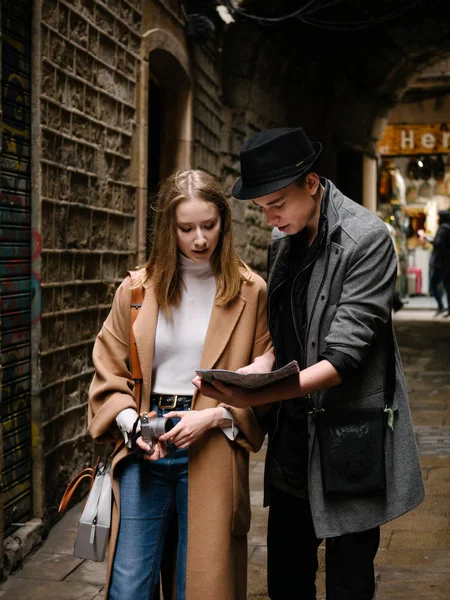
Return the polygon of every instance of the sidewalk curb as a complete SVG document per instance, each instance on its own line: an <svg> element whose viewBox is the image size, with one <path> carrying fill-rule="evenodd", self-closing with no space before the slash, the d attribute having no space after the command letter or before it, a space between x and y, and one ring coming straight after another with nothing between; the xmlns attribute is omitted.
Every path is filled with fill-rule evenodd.
<svg viewBox="0 0 450 600"><path fill-rule="evenodd" d="M4 559L2 576L2 580L6 580L11 572L21 565L24 558L33 551L36 547L42 543L44 535L44 526L41 519L34 518L27 522L11 535L5 539L4 548Z"/></svg>

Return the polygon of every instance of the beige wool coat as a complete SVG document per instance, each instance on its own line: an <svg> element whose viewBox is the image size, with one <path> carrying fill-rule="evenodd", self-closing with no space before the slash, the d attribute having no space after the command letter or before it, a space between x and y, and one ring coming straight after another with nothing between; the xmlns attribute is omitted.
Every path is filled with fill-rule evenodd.
<svg viewBox="0 0 450 600"><path fill-rule="evenodd" d="M231 410L240 432L234 442L230 441L218 427L210 430L189 447L188 476L188 547L186 593L187 600L242 600L246 599L247 573L247 535L250 524L250 510L248 464L248 451L258 451L263 443L264 435L252 410L227 407ZM93 359L96 372L90 388L88 430L95 441L112 442L120 438L120 433L115 421L117 414L127 408L136 408L129 362L129 336L131 295L130 280L128 276L117 290L112 308L96 340L93 352ZM200 369L219 368L233 370L248 364L271 347L266 318L266 283L253 273L251 283L242 282L240 296L228 306L213 306L202 355ZM143 376L142 404L141 411L148 411L152 384L151 377L158 309L152 284L148 281L145 285L144 301L133 327ZM113 508L111 534L109 543L106 597L108 592L111 569L119 529L120 501L118 479L114 474L116 465L127 456L129 449L123 448L113 461ZM195 389L192 408L198 410L218 406L217 401L203 396Z"/></svg>

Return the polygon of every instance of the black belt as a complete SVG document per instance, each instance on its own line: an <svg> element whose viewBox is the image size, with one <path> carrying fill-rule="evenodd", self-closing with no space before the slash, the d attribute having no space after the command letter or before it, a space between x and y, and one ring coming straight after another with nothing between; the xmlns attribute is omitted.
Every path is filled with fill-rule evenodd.
<svg viewBox="0 0 450 600"><path fill-rule="evenodd" d="M158 394L151 394L151 404L153 405L157 404L159 409L174 409L180 406L191 404L193 396L172 395Z"/></svg>

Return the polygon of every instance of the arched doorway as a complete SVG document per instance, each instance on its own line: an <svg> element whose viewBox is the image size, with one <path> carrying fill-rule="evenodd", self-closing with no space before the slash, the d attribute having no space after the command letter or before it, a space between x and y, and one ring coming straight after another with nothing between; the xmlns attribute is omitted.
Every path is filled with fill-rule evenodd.
<svg viewBox="0 0 450 600"><path fill-rule="evenodd" d="M175 56L167 50L155 49L149 53L148 120L147 211L146 246L148 255L150 247L150 237L153 211L152 206L160 182L175 170L189 168L191 161L191 120L192 116L191 103L191 87L190 80L185 70Z"/></svg>

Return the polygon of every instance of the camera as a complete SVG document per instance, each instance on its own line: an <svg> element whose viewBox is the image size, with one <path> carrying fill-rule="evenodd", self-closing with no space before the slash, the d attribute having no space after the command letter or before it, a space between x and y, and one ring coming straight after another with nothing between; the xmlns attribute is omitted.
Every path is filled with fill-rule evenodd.
<svg viewBox="0 0 450 600"><path fill-rule="evenodd" d="M142 440L150 446L150 450L148 454L154 454L154 445L159 439L161 435L171 430L174 426L172 419L164 417L157 417L149 418L148 414L144 414L140 417Z"/></svg>

